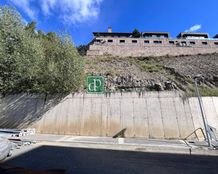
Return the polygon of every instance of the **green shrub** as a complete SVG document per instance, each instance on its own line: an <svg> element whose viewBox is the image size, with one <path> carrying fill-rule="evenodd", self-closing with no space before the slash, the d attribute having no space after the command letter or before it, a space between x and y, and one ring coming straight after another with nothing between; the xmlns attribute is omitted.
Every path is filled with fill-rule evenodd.
<svg viewBox="0 0 218 174"><path fill-rule="evenodd" d="M145 62L145 61L138 60L137 62L136 60L136 64L143 70L147 72L152 72L150 73L155 72L159 72L163 71L163 67L159 65L154 64Z"/></svg>
<svg viewBox="0 0 218 174"><path fill-rule="evenodd" d="M71 38L67 35L58 35L55 33L44 34L43 32L37 32L35 28L36 24L33 22L26 26L25 26L19 13L15 9L4 6L0 8L0 92L3 93L35 92L40 93L58 93L73 92L79 90L83 80L83 60L72 43Z"/></svg>
<svg viewBox="0 0 218 174"><path fill-rule="evenodd" d="M134 29L133 33L132 31L132 35L134 38L138 38L141 37L141 33L137 30L139 29Z"/></svg>

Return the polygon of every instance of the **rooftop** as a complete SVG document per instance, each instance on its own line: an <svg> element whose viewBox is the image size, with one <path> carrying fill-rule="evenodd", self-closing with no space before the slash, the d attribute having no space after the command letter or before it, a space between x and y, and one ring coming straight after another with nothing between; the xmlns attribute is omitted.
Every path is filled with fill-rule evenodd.
<svg viewBox="0 0 218 174"><path fill-rule="evenodd" d="M217 34L213 37L216 38L218 39L218 34Z"/></svg>
<svg viewBox="0 0 218 174"><path fill-rule="evenodd" d="M110 32L112 33L108 32L93 32L93 35L97 37L102 36L106 36L104 37L108 36L115 37L113 36L118 36L131 37L132 35L132 33L128 33L116 32Z"/></svg>
<svg viewBox="0 0 218 174"><path fill-rule="evenodd" d="M135 38L133 32L112 32L112 28L110 26L108 29L108 32L93 32L93 35L96 37L124 37ZM177 37L179 39L196 38L205 39L210 38L209 34L207 33L202 33L204 32L199 33L195 32L180 32ZM138 37L149 38L170 38L170 33L168 32L156 32L152 31L150 32L140 32L138 33ZM217 34L212 38L218 39L218 34Z"/></svg>
<svg viewBox="0 0 218 174"><path fill-rule="evenodd" d="M182 38L195 37L209 38L209 34L207 33L201 33L187 32L183 32L179 33L180 34L176 37L178 38Z"/></svg>
<svg viewBox="0 0 218 174"><path fill-rule="evenodd" d="M170 36L169 32L142 32L142 36L145 37L151 37L155 36L158 37L162 37L169 38Z"/></svg>
<svg viewBox="0 0 218 174"><path fill-rule="evenodd" d="M93 35L96 37L101 37L99 36L108 37L133 37L133 33L131 32L114 32L110 31L112 32L93 32ZM160 37L164 37L169 38L170 34L167 32L141 32L140 35L141 33L141 37L155 37L153 36Z"/></svg>

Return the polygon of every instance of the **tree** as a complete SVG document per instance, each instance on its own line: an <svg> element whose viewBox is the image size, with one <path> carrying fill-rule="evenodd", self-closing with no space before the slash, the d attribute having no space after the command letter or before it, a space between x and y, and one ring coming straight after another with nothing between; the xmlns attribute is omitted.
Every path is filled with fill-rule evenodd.
<svg viewBox="0 0 218 174"><path fill-rule="evenodd" d="M134 38L138 38L141 37L141 33L137 30L139 29L134 29L133 33L132 31L132 35Z"/></svg>
<svg viewBox="0 0 218 174"><path fill-rule="evenodd" d="M43 40L44 50L46 59L44 61L42 66L43 74L40 82L42 84L41 88L43 92L56 93L76 91L79 90L79 89L82 84L84 75L83 74L83 60L78 53L75 47L73 46L71 38L67 35L63 35L59 36L55 33L54 33L49 32Z"/></svg>
<svg viewBox="0 0 218 174"><path fill-rule="evenodd" d="M16 91L17 92L25 90L27 91L31 88L31 84L36 74L37 60L41 59L43 56L42 48L39 41L35 39L30 39L26 33L24 29L25 25L23 24L22 19L19 13L15 9L8 7L0 7L0 39L1 37L0 44L1 48L0 59L0 75L1 83L0 90L3 92L12 92Z"/></svg>
<svg viewBox="0 0 218 174"><path fill-rule="evenodd" d="M89 47L88 45L79 45L77 48L78 53L82 56L85 56Z"/></svg>
<svg viewBox="0 0 218 174"><path fill-rule="evenodd" d="M7 7L0 7L0 93L23 92L52 93L74 92L80 89L83 79L83 60L80 56L75 48L69 35L58 35L52 31L45 35L42 31L36 32L36 23L32 22L26 26L25 26L19 13L15 9Z"/></svg>
<svg viewBox="0 0 218 174"><path fill-rule="evenodd" d="M28 23L26 27L25 25L25 30L29 33L31 37L36 37L37 34L36 29L36 22L33 21L33 22Z"/></svg>

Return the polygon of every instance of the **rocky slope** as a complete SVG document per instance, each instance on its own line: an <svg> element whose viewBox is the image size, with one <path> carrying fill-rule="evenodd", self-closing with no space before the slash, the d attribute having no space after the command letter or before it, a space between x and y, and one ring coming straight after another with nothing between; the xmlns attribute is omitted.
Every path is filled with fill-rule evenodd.
<svg viewBox="0 0 218 174"><path fill-rule="evenodd" d="M106 91L115 91L150 90L155 90L159 91L164 90L174 90L174 89L186 92L188 94L194 94L194 81L193 79L195 76L200 74L202 76L201 83L202 95L218 95L218 54L214 54L200 55L189 56L189 55L178 56L150 57L145 57L133 58L129 57L123 58L106 56L98 57L86 57L85 60L86 61L85 68L86 74L101 75L105 77L106 81Z"/></svg>

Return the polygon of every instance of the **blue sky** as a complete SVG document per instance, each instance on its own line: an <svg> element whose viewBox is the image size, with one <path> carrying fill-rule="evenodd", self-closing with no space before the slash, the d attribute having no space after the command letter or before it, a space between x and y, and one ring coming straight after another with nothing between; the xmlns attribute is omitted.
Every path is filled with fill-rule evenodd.
<svg viewBox="0 0 218 174"><path fill-rule="evenodd" d="M83 44L87 44L93 38L92 33L94 31L107 31L107 27L111 26L115 32L131 32L136 28L142 31L166 31L171 33L171 37L176 37L177 34L182 31L187 31L208 32L211 37L218 33L218 0L138 0L0 0L0 5L8 5L16 7L23 17L25 21L29 22L33 20L37 22L37 28L46 32L50 31L61 32L66 32L70 33L76 45Z"/></svg>

